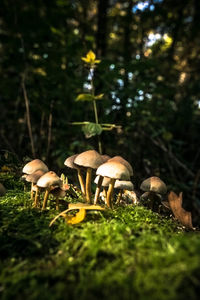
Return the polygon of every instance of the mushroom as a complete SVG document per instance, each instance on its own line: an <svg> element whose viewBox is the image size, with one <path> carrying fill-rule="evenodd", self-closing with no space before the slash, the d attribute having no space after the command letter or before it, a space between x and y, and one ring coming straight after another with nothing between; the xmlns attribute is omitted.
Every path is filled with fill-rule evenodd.
<svg viewBox="0 0 200 300"><path fill-rule="evenodd" d="M111 161L108 161L100 166L97 170L96 174L101 176L104 177L109 177L110 179L110 181L106 199L106 203L108 207L111 207L112 206L112 202L111 202L114 186L116 179L123 180L129 180L130 178L130 174L128 169L122 164L117 161L113 161L115 160Z"/></svg>
<svg viewBox="0 0 200 300"><path fill-rule="evenodd" d="M50 171L41 176L37 182L37 186L41 187L46 189L43 202L42 210L44 210L46 207L47 202L49 194L52 188L57 187L62 187L62 181L55 172L51 171Z"/></svg>
<svg viewBox="0 0 200 300"><path fill-rule="evenodd" d="M23 168L22 172L26 174L31 174L37 171L37 170L41 170L45 172L44 173L48 172L48 168L46 164L42 161L39 159L35 159L31 161L26 164ZM32 187L33 189L33 184L32 182L31 189L31 200L33 200L33 192ZM23 174L22 178L24 178L24 176L26 181L26 178Z"/></svg>
<svg viewBox="0 0 200 300"><path fill-rule="evenodd" d="M106 177L103 177L98 175L98 177L97 175L94 181L96 184L97 185L95 193L94 201L94 205L96 205L98 201L100 193L101 187L101 186L103 187L103 191L105 199L106 199L107 195L107 192L106 187L108 187L110 182L110 178Z"/></svg>
<svg viewBox="0 0 200 300"><path fill-rule="evenodd" d="M103 162L103 160L101 156L97 151L93 150L90 150L83 152L76 157L74 161L75 164L81 167L87 168L86 169L86 183L85 187L86 197L86 201L89 203L91 203L91 185L92 169L97 169Z"/></svg>
<svg viewBox="0 0 200 300"><path fill-rule="evenodd" d="M6 190L4 186L2 186L4 185L0 183L0 196L4 196L6 194Z"/></svg>
<svg viewBox="0 0 200 300"><path fill-rule="evenodd" d="M156 199L162 200L162 195L166 194L167 193L167 189L166 185L159 177L153 176L154 177L150 177L143 181L140 186L140 189L146 193L143 193L141 197L141 198L150 200L150 205L152 209L153 207L153 205Z"/></svg>
<svg viewBox="0 0 200 300"><path fill-rule="evenodd" d="M133 191L134 187L133 183L130 181L116 180L114 187L115 189L119 189L119 193L117 198L117 202L115 203L120 203L121 197L122 199L123 190Z"/></svg>
<svg viewBox="0 0 200 300"><path fill-rule="evenodd" d="M73 155L69 157L65 160L64 165L65 165L70 168L72 169L76 169L78 173L78 178L83 195L85 195L85 187L82 171L80 166L74 164L74 162L75 158L79 155L78 154L74 154L76 155Z"/></svg>
<svg viewBox="0 0 200 300"><path fill-rule="evenodd" d="M129 162L122 157L120 156L115 156L111 158L107 161L115 161L119 162L125 166L127 166L125 167L129 170L130 176L133 176L133 169Z"/></svg>
<svg viewBox="0 0 200 300"><path fill-rule="evenodd" d="M25 179L27 182L31 182L32 183L32 187L31 192L33 193L35 190L35 196L34 207L37 207L38 206L39 198L39 188L36 184L40 177L44 175L46 172L42 170L39 170L35 171L35 172L31 174L27 174L25 178Z"/></svg>

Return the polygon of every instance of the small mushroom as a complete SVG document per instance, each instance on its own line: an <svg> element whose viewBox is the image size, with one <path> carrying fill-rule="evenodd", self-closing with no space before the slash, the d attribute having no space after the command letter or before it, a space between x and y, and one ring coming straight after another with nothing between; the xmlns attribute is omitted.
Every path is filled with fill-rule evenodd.
<svg viewBox="0 0 200 300"><path fill-rule="evenodd" d="M91 203L91 183L92 171L93 169L97 169L103 162L103 160L101 156L97 151L93 150L89 150L84 152L83 152L76 157L74 161L75 164L81 167L87 168L86 169L86 183L85 187L86 195L86 199L87 203Z"/></svg>
<svg viewBox="0 0 200 300"><path fill-rule="evenodd" d="M148 178L141 183L140 189L146 193L143 193L141 197L143 199L149 199L150 201L150 207L153 208L154 204L154 203L158 198L160 202L162 199L162 195L166 194L167 193L167 189L166 184L158 177L154 176Z"/></svg>
<svg viewBox="0 0 200 300"><path fill-rule="evenodd" d="M31 174L27 174L25 178L25 179L27 182L31 182L32 183L31 194L31 200L33 200L33 193L35 190L35 196L34 207L37 207L39 202L39 188L36 184L40 177L44 175L46 172L42 170L39 170L35 171L35 172Z"/></svg>
<svg viewBox="0 0 200 300"><path fill-rule="evenodd" d="M116 180L114 187L115 189L119 189L119 193L117 198L117 202L116 202L117 204L120 203L122 196L124 190L133 191L134 187L133 183L130 181Z"/></svg>
<svg viewBox="0 0 200 300"><path fill-rule="evenodd" d="M106 177L103 177L98 175L98 177L97 175L94 181L96 184L97 185L94 198L94 205L96 205L98 201L100 193L101 187L103 187L103 193L106 200L107 194L106 186L107 187L108 187L110 182L110 178Z"/></svg>
<svg viewBox="0 0 200 300"><path fill-rule="evenodd" d="M65 165L70 168L72 169L76 169L77 170L79 183L80 183L81 191L83 194L84 196L85 194L85 185L83 176L81 167L75 164L74 163L75 158L79 155L78 154L74 154L76 155L73 155L69 157L65 160L64 165Z"/></svg>
<svg viewBox="0 0 200 300"><path fill-rule="evenodd" d="M46 189L43 202L42 210L44 210L46 207L49 194L52 188L57 187L62 187L62 181L55 172L51 171L50 171L41 176L40 178L37 182L37 186L41 187Z"/></svg>
<svg viewBox="0 0 200 300"><path fill-rule="evenodd" d="M31 161L26 164L23 168L22 172L26 174L22 176L22 180L23 179L27 180L26 179L25 175L28 175L33 173L39 170L45 171L44 172L44 173L48 172L48 168L44 162L39 159L35 159ZM33 187L33 182L31 185L31 200L33 200L33 193L32 189Z"/></svg>
<svg viewBox="0 0 200 300"><path fill-rule="evenodd" d="M6 194L6 190L2 183L0 183L0 196L4 196Z"/></svg>
<svg viewBox="0 0 200 300"><path fill-rule="evenodd" d="M110 207L112 206L112 197L114 186L116 179L123 180L129 180L130 178L130 174L128 169L122 164L117 161L107 161L107 162L101 165L100 166L97 170L96 174L101 176L104 177L109 177L110 179L109 187L108 189L106 201L107 206Z"/></svg>

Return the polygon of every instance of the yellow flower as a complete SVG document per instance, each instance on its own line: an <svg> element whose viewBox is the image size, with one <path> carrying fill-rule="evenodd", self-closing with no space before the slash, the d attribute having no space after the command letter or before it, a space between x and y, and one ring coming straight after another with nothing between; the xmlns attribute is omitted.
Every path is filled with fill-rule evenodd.
<svg viewBox="0 0 200 300"><path fill-rule="evenodd" d="M82 57L81 59L85 62L91 65L97 64L101 62L100 60L96 60L96 56L94 52L91 50L86 54L86 57Z"/></svg>

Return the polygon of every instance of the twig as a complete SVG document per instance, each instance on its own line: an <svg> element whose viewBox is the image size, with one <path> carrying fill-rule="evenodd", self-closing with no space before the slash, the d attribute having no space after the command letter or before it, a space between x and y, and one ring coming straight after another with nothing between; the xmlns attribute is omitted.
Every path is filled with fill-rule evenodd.
<svg viewBox="0 0 200 300"><path fill-rule="evenodd" d="M52 115L53 101L52 101L50 105L50 110L48 124L48 133L47 148L47 159L48 157L50 148L52 133L52 120L53 116Z"/></svg>
<svg viewBox="0 0 200 300"><path fill-rule="evenodd" d="M29 130L29 136L31 144L32 154L34 158L35 156L35 151L34 142L33 140L32 129L30 115L29 102L26 89L25 82L25 74L23 74L22 79L22 88L24 96L25 104L26 108L27 120L28 132Z"/></svg>

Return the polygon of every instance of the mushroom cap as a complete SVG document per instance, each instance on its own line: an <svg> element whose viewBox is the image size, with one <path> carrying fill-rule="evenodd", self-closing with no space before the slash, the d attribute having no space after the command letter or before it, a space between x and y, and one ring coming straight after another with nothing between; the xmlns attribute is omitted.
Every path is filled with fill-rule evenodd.
<svg viewBox="0 0 200 300"><path fill-rule="evenodd" d="M62 181L55 172L51 171L50 171L46 173L42 176L41 176L37 182L37 186L45 188L47 188L51 186L57 186L61 187L62 185Z"/></svg>
<svg viewBox="0 0 200 300"><path fill-rule="evenodd" d="M134 187L133 183L131 181L117 180L116 181L114 187L114 188L119 189L123 189L131 191L133 191Z"/></svg>
<svg viewBox="0 0 200 300"><path fill-rule="evenodd" d="M101 156L97 151L93 150L87 150L89 151L85 151L78 155L77 156L73 162L79 166L80 166L88 168L97 169L102 163L103 165L103 160Z"/></svg>
<svg viewBox="0 0 200 300"><path fill-rule="evenodd" d="M104 177L102 182L102 186L105 187L109 186L110 180L110 178L106 177ZM95 184L99 184L98 183L100 176L98 176L100 175L96 176L95 181L94 179Z"/></svg>
<svg viewBox="0 0 200 300"><path fill-rule="evenodd" d="M124 165L129 170L130 176L133 176L133 169L129 162L122 157L120 156L115 156L111 158L107 161L117 161Z"/></svg>
<svg viewBox="0 0 200 300"><path fill-rule="evenodd" d="M154 176L152 177L150 177L143 181L140 186L140 189L144 191L149 192L149 191L161 194L166 194L167 190L166 184L158 177Z"/></svg>
<svg viewBox="0 0 200 300"><path fill-rule="evenodd" d="M4 186L2 186L4 185L0 183L0 196L4 196L6 194L6 190Z"/></svg>
<svg viewBox="0 0 200 300"><path fill-rule="evenodd" d="M110 158L111 160L111 157L110 156L105 154L106 155L101 155L102 159L103 159L103 163L107 162Z"/></svg>
<svg viewBox="0 0 200 300"><path fill-rule="evenodd" d="M28 182L37 183L37 182L41 176L42 176L47 172L45 172L42 170L38 170L33 173L26 175L25 180Z"/></svg>
<svg viewBox="0 0 200 300"><path fill-rule="evenodd" d="M27 174L31 174L38 170L43 170L44 172L48 172L48 168L44 162L43 162L39 159L35 159L31 161L25 165L22 171L22 172Z"/></svg>
<svg viewBox="0 0 200 300"><path fill-rule="evenodd" d="M69 157L64 161L64 165L65 165L70 168L75 169L79 168L74 164L74 162L75 158L79 155L78 154L74 154L76 155L73 155Z"/></svg>
<svg viewBox="0 0 200 300"><path fill-rule="evenodd" d="M130 179L130 175L129 171L126 166L125 166L119 162L114 160L112 161L108 161L100 166L97 170L96 174L105 177L114 178L112 179L128 180Z"/></svg>

